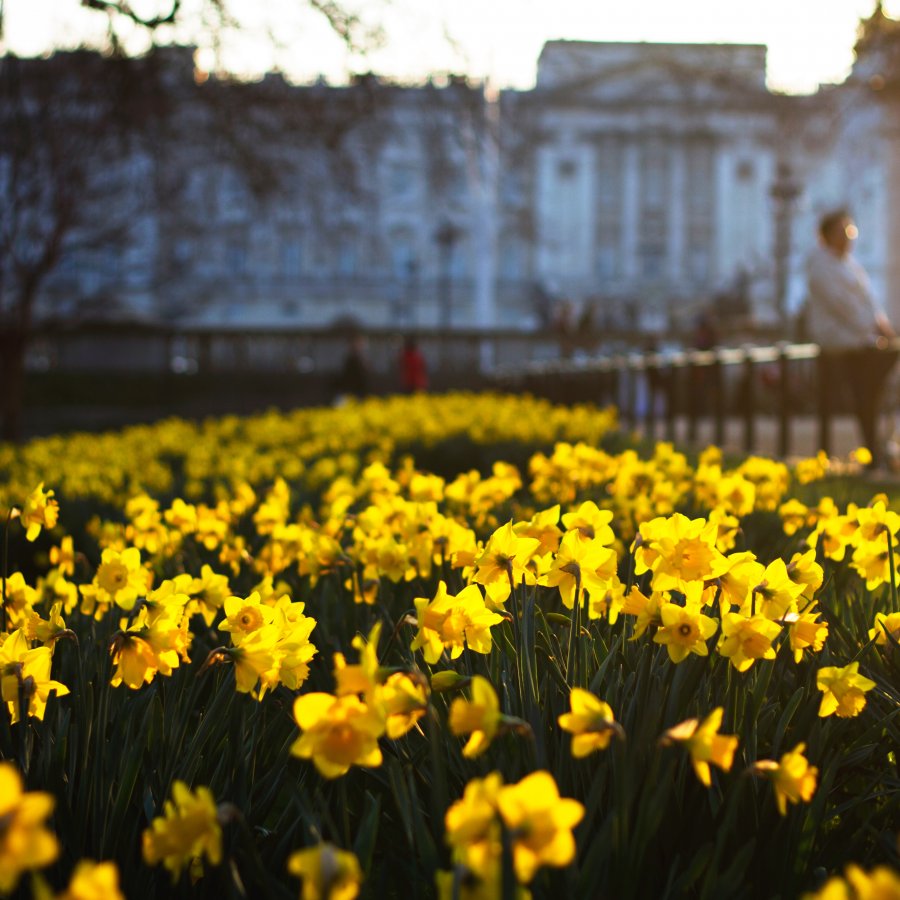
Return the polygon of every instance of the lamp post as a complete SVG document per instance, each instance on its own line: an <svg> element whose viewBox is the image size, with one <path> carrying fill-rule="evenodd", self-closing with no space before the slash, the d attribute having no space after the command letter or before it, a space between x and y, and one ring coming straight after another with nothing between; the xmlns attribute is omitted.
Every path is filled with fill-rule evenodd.
<svg viewBox="0 0 900 900"><path fill-rule="evenodd" d="M452 324L452 272L453 250L463 232L448 219L444 219L435 232L434 239L440 251L440 268L441 266L439 301L440 307L439 324L442 330L449 330Z"/></svg>
<svg viewBox="0 0 900 900"><path fill-rule="evenodd" d="M779 320L782 325L787 324L787 305L788 281L791 251L791 232L794 202L801 192L800 186L794 179L790 165L784 161L778 163L776 179L770 191L775 204L775 243L774 254L775 276L775 294L776 308Z"/></svg>

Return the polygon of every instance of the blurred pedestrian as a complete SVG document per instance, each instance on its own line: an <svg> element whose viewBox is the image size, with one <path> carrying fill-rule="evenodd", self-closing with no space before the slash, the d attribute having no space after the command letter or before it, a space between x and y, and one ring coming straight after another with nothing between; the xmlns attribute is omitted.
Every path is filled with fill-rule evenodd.
<svg viewBox="0 0 900 900"><path fill-rule="evenodd" d="M366 345L365 338L361 335L355 335L351 338L347 353L344 358L341 370L336 380L338 399L349 397L363 398L367 395L369 388L370 374L368 360L366 354Z"/></svg>
<svg viewBox="0 0 900 900"><path fill-rule="evenodd" d="M424 357L415 340L412 336L407 336L404 340L404 344L400 356L400 370L402 390L407 393L413 393L428 390L428 378L427 365Z"/></svg>
<svg viewBox="0 0 900 900"><path fill-rule="evenodd" d="M898 353L893 347L894 329L873 296L868 275L850 252L859 232L848 211L841 209L824 214L819 224L819 242L807 262L808 289L805 318L810 338L822 349L823 398L826 403L831 393L843 383L849 386L864 445L871 451L874 466L881 465L883 450L878 431L878 422L886 381L897 360Z"/></svg>

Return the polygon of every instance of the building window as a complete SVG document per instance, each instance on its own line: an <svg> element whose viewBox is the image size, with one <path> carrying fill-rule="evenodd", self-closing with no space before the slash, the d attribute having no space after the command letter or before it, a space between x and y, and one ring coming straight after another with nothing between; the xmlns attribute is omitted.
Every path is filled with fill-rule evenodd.
<svg viewBox="0 0 900 900"><path fill-rule="evenodd" d="M390 234L390 247L392 274L396 279L407 279L414 270L416 257L412 235L408 229L397 229Z"/></svg>
<svg viewBox="0 0 900 900"><path fill-rule="evenodd" d="M302 263L302 243L299 237L287 238L282 244L281 251L281 264L282 272L287 276L295 277L301 275Z"/></svg>
<svg viewBox="0 0 900 900"><path fill-rule="evenodd" d="M358 265L358 248L359 242L357 233L353 230L344 229L341 234L339 239L338 254L338 271L341 276L352 276L357 273Z"/></svg>
<svg viewBox="0 0 900 900"><path fill-rule="evenodd" d="M228 263L230 274L235 275L246 275L248 268L248 260L246 246L241 242L235 241L231 241L228 246Z"/></svg>
<svg viewBox="0 0 900 900"><path fill-rule="evenodd" d="M387 184L391 197L396 200L409 200L415 196L415 183L416 173L414 168L408 161L392 161L389 166Z"/></svg>

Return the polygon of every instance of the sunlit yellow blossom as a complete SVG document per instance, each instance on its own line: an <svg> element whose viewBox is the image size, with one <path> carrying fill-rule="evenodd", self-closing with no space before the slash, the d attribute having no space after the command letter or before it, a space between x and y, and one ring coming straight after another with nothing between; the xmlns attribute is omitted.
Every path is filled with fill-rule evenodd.
<svg viewBox="0 0 900 900"><path fill-rule="evenodd" d="M567 532L572 532L582 539L592 542L596 541L602 546L608 546L613 544L615 536L610 525L614 514L609 510L600 510L593 501L585 501L577 509L562 516L562 523Z"/></svg>
<svg viewBox="0 0 900 900"><path fill-rule="evenodd" d="M558 552L549 570L539 578L539 583L551 587L558 587L564 606L573 610L576 599L576 589L588 591L599 594L605 591L610 581L616 574L617 557L614 550L605 546L598 540L585 538L579 530L566 532L562 539Z"/></svg>
<svg viewBox="0 0 900 900"><path fill-rule="evenodd" d="M824 692L819 709L819 717L825 717L835 714L839 717L848 718L857 716L867 704L865 694L876 686L875 682L859 674L859 662L852 662L844 667L822 667L817 672L817 688Z"/></svg>
<svg viewBox="0 0 900 900"><path fill-rule="evenodd" d="M73 632L67 631L65 622L62 617L62 600L53 604L46 620L36 613L32 612L23 626L23 630L29 641L37 641L47 646L52 646L57 639L63 635L71 636Z"/></svg>
<svg viewBox="0 0 900 900"><path fill-rule="evenodd" d="M625 586L616 575L613 575L602 590L589 592L588 618L594 620L606 617L611 625L616 623L619 614L622 610L625 600Z"/></svg>
<svg viewBox="0 0 900 900"><path fill-rule="evenodd" d="M772 644L781 632L781 626L759 614L749 617L736 613L726 613L721 622L722 632L717 647L719 654L730 659L731 663L737 671L742 672L750 668L757 659L775 659L776 652Z"/></svg>
<svg viewBox="0 0 900 900"><path fill-rule="evenodd" d="M59 851L57 839L45 826L44 822L52 813L56 800L47 792L24 792L21 776L13 764L0 761L0 867L0 893L5 894L12 892L24 872L46 866L57 858Z"/></svg>
<svg viewBox="0 0 900 900"><path fill-rule="evenodd" d="M798 482L804 485L823 478L827 474L830 465L828 457L825 452L820 450L816 456L811 458L799 460L796 464L795 469L795 474Z"/></svg>
<svg viewBox="0 0 900 900"><path fill-rule="evenodd" d="M614 735L622 736L622 729L615 721L611 707L588 691L578 688L573 688L570 695L570 711L559 716L558 723L562 729L572 734L571 753L576 758L584 757L597 750L606 749Z"/></svg>
<svg viewBox="0 0 900 900"><path fill-rule="evenodd" d="M655 591L670 590L684 591L689 582L711 580L728 570L727 560L716 548L717 528L716 523L701 519L690 520L677 513L668 518L654 520L640 525L639 538L635 545L635 573L640 574L648 570L652 572L652 586Z"/></svg>
<svg viewBox="0 0 900 900"><path fill-rule="evenodd" d="M52 647L44 646L32 649L22 630L17 630L7 636L0 646L0 690L3 700L7 705L13 725L19 721L23 710L28 716L43 720L50 693L54 693L58 698L69 694L69 689L65 684L51 679Z"/></svg>
<svg viewBox="0 0 900 900"><path fill-rule="evenodd" d="M852 555L851 566L865 582L868 590L874 590L883 584L890 583L892 572L890 554L885 533L875 540L860 543L854 550ZM894 546L895 566L893 572L894 583L898 583L897 567L898 551Z"/></svg>
<svg viewBox="0 0 900 900"><path fill-rule="evenodd" d="M782 756L779 762L772 760L760 760L751 767L752 771L771 780L780 814L786 816L788 803L795 804L810 801L815 792L818 772L818 768L810 766L804 754L806 743L799 743L795 748Z"/></svg>
<svg viewBox="0 0 900 900"><path fill-rule="evenodd" d="M815 560L815 550L811 549L803 553L795 553L787 567L787 572L790 579L797 584L802 586L803 590L800 597L811 601L824 581L824 572L822 566Z"/></svg>
<svg viewBox="0 0 900 900"><path fill-rule="evenodd" d="M271 624L275 616L275 610L270 606L262 603L258 592L254 591L246 598L232 596L225 599L224 604L225 619L219 624L219 630L231 633L233 642L237 645L241 644L245 637L266 625Z"/></svg>
<svg viewBox="0 0 900 900"><path fill-rule="evenodd" d="M756 584L751 586L750 596L741 611L746 615L758 613L776 621L782 619L787 612L795 610L797 601L804 591L804 585L797 583L791 579L784 561L776 558L766 567L762 577Z"/></svg>
<svg viewBox="0 0 900 900"><path fill-rule="evenodd" d="M558 867L567 866L575 857L576 847L572 830L584 816L584 806L575 799L560 798L555 780L549 772L539 771L526 776L518 784L502 787L497 796L497 805L506 828L509 832L513 843L513 863L518 881L529 883L541 865Z"/></svg>
<svg viewBox="0 0 900 900"><path fill-rule="evenodd" d="M502 852L497 804L497 797L504 781L499 772L493 772L482 779L474 778L466 785L462 798L451 805L445 815L445 839L452 849L454 861L462 865L477 878L483 880L489 880Z"/></svg>
<svg viewBox="0 0 900 900"><path fill-rule="evenodd" d="M90 860L80 860L76 866L69 883L67 890L58 896L55 900L124 900L124 895L120 889L118 868L115 863L109 861L97 863Z"/></svg>
<svg viewBox="0 0 900 900"><path fill-rule="evenodd" d="M527 584L535 584L535 576L527 566L530 559L540 546L540 542L534 538L518 537L514 532L512 522L508 522L492 534L483 552L476 561L476 570L473 576L474 581L483 585L490 599L495 603L504 603L508 597L511 589L511 583L517 585L523 580Z"/></svg>
<svg viewBox="0 0 900 900"><path fill-rule="evenodd" d="M229 649L228 654L234 664L236 688L240 693L255 693L259 683L261 685L259 699L272 687L277 683L280 661L282 653L278 646L280 635L277 628L271 625L266 625L250 633L242 639L240 645Z"/></svg>
<svg viewBox="0 0 900 900"><path fill-rule="evenodd" d="M665 732L662 738L663 743L679 743L685 746L690 754L692 763L698 779L708 788L711 784L710 763L726 771L730 771L738 744L738 737L731 735L724 735L717 733L723 719L723 707L717 707L701 723L695 718L686 720Z"/></svg>
<svg viewBox="0 0 900 900"><path fill-rule="evenodd" d="M189 590L190 595L196 599L197 609L203 617L207 626L211 625L218 611L232 594L227 576L215 573L207 563L201 567L200 577L194 578Z"/></svg>
<svg viewBox="0 0 900 900"><path fill-rule="evenodd" d="M49 557L51 565L55 566L64 574L70 577L74 575L75 552L73 546L73 541L72 537L67 535L62 538L59 546L52 547L49 552Z"/></svg>
<svg viewBox="0 0 900 900"><path fill-rule="evenodd" d="M412 729L428 709L428 685L422 676L415 677L408 673L398 672L389 676L378 694L386 717L386 736L394 741Z"/></svg>
<svg viewBox="0 0 900 900"><path fill-rule="evenodd" d="M32 586L27 583L21 572L14 572L6 578L6 614L8 627L14 628L24 624L32 612L32 608L38 601L38 593Z"/></svg>
<svg viewBox="0 0 900 900"><path fill-rule="evenodd" d="M462 864L458 864L453 871L439 870L434 874L438 900L494 900L504 894L503 873L499 852L483 877ZM517 900L531 900L532 894L526 887L517 883L509 893Z"/></svg>
<svg viewBox="0 0 900 900"><path fill-rule="evenodd" d="M143 859L150 866L161 864L171 873L173 882L177 881L186 866L190 866L192 874L198 869L197 861L201 861L204 856L212 866L218 865L222 858L222 833L216 805L212 794L208 788L201 786L192 792L184 782L174 781L171 790L171 799L165 802L162 815L155 818L143 833L142 840Z"/></svg>
<svg viewBox="0 0 900 900"><path fill-rule="evenodd" d="M457 736L471 734L470 738L463 750L463 755L470 758L481 755L487 749L497 732L503 717L500 709L499 700L493 686L485 678L475 675L472 680L470 701L457 697L450 706L449 721L451 732Z"/></svg>
<svg viewBox="0 0 900 900"><path fill-rule="evenodd" d="M633 587L624 599L621 611L625 614L637 616L631 641L639 639L650 626L662 624L661 608L667 601L667 597L659 592L652 592L650 597L645 596L637 587Z"/></svg>
<svg viewBox="0 0 900 900"><path fill-rule="evenodd" d="M790 615L785 618L785 622L788 626L790 645L794 654L795 662L799 663L802 658L804 650L809 649L816 653L821 650L828 635L828 626L827 622L819 620L818 612L810 612L797 615Z"/></svg>
<svg viewBox="0 0 900 900"><path fill-rule="evenodd" d="M455 596L448 594L444 580L439 582L434 599L418 598L414 601L417 615L418 631L411 645L412 650L422 649L426 662L433 665L437 662L444 650L448 650L452 659L458 658L466 645L475 652L486 654L490 652L492 645L491 627L500 623L504 619L501 615L487 609L481 591L477 585L469 585Z"/></svg>
<svg viewBox="0 0 900 900"><path fill-rule="evenodd" d="M513 530L517 536L533 538L539 540L539 546L535 552L535 556L543 556L557 551L563 531L557 526L560 520L560 508L558 504L550 508L536 513L530 520L514 523Z"/></svg>
<svg viewBox="0 0 900 900"><path fill-rule="evenodd" d="M791 498L779 507L778 512L782 520L783 528L786 535L791 536L801 529L813 524L815 519L807 506L795 498Z"/></svg>
<svg viewBox="0 0 900 900"><path fill-rule="evenodd" d="M123 632L115 640L111 648L115 670L110 682L113 687L124 683L128 687L135 690L152 681L159 668L159 662L155 653L149 642L136 633Z"/></svg>
<svg viewBox="0 0 900 900"><path fill-rule="evenodd" d="M875 541L888 534L892 536L892 541L896 547L896 535L900 527L900 515L888 509L885 500L877 500L868 507L861 507L856 509L856 518L858 525L858 539L860 543Z"/></svg>
<svg viewBox="0 0 900 900"><path fill-rule="evenodd" d="M329 843L318 844L318 846L295 852L288 858L288 871L293 875L302 879L301 900L353 900L358 894L363 875L357 857L351 852L342 850Z"/></svg>
<svg viewBox="0 0 900 900"><path fill-rule="evenodd" d="M348 665L342 652L334 654L334 675L337 687L335 692L339 695L360 694L372 695L379 683L379 665L377 648L382 628L380 621L372 627L366 639L357 634L352 641L352 647L358 651L358 663Z"/></svg>
<svg viewBox="0 0 900 900"><path fill-rule="evenodd" d="M383 716L354 695L336 696L325 693L310 693L296 698L294 705L294 717L302 733L290 748L293 754L302 758L311 759L322 776L326 778L334 778L343 775L354 765L373 767L382 765L382 754L377 741L386 728Z"/></svg>
<svg viewBox="0 0 900 900"><path fill-rule="evenodd" d="M894 641L900 642L900 612L896 613L876 613L873 628L869 630L868 634L869 640L875 640L875 643L882 646L890 644L891 637Z"/></svg>
<svg viewBox="0 0 900 900"><path fill-rule="evenodd" d="M721 477L716 484L716 500L718 505L728 513L741 517L747 516L753 511L756 497L756 485L737 473Z"/></svg>
<svg viewBox="0 0 900 900"><path fill-rule="evenodd" d="M42 528L52 529L57 524L59 509L57 501L53 499L54 495L54 490L43 491L44 482L42 482L27 496L20 513L20 519L26 530L26 539L30 542L36 540Z"/></svg>
<svg viewBox="0 0 900 900"><path fill-rule="evenodd" d="M707 640L714 635L718 627L716 621L702 614L700 604L688 602L684 607L673 603L665 603L660 606L661 626L653 636L654 642L665 645L671 660L675 663L680 663L690 654L708 656Z"/></svg>
<svg viewBox="0 0 900 900"><path fill-rule="evenodd" d="M867 872L857 865L849 864L845 870L844 876L835 876L829 879L819 891L804 895L802 900L897 900L900 896L900 874L887 866L878 866Z"/></svg>
<svg viewBox="0 0 900 900"><path fill-rule="evenodd" d="M82 587L84 602L81 610L87 614L93 613L96 604L102 607L112 603L127 611L133 609L138 598L146 594L150 586L150 573L141 566L140 551L135 547L129 547L120 552L112 548L103 549L101 561L91 585Z"/></svg>

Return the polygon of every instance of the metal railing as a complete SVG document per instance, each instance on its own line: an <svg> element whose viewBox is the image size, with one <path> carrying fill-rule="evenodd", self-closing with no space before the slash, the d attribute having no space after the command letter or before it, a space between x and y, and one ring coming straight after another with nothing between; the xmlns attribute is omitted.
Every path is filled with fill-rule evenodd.
<svg viewBox="0 0 900 900"><path fill-rule="evenodd" d="M623 425L641 430L646 438L676 440L676 420L687 420L687 443L697 443L700 421L712 422L713 441L720 446L725 443L726 423L736 417L742 422L742 448L749 453L757 449L760 415L774 416L776 424L776 452L783 458L791 454L793 423L801 413L817 417L818 447L830 454L832 447L832 428L841 386L835 382L836 367L829 363L840 352L824 351L816 344L780 343L776 345L663 352L623 353L591 358L537 362L521 366L497 367L493 376L499 388L526 391L559 402L588 402L617 405ZM897 353L900 340L871 351Z"/></svg>

